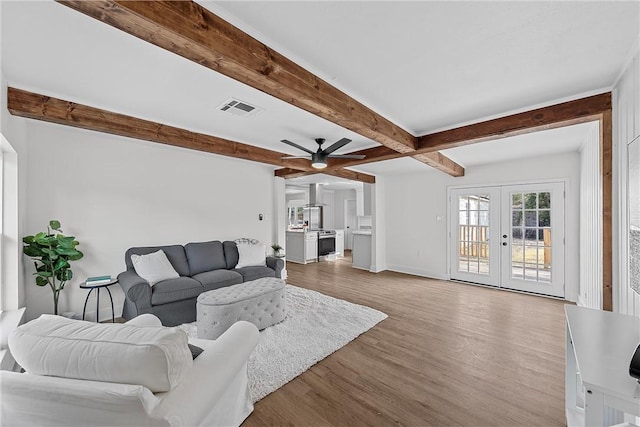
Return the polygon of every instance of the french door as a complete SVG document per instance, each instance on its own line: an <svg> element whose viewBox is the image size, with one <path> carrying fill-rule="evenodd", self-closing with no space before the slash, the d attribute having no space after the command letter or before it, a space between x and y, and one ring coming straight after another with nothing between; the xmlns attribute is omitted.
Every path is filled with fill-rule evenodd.
<svg viewBox="0 0 640 427"><path fill-rule="evenodd" d="M450 276L454 279L555 296L564 297L564 183L550 183L468 188L450 190Z"/></svg>

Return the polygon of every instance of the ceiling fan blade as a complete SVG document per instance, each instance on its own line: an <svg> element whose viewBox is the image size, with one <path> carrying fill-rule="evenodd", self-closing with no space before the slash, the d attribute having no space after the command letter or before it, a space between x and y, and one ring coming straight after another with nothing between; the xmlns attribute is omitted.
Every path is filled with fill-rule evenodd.
<svg viewBox="0 0 640 427"><path fill-rule="evenodd" d="M329 154L337 150L342 147L351 142L351 140L347 138L343 138L338 141L323 151L328 154Z"/></svg>
<svg viewBox="0 0 640 427"><path fill-rule="evenodd" d="M281 140L281 142L282 142L289 145L299 149L306 152L310 154L314 154L312 153L314 152L302 146L292 142L285 139Z"/></svg>
<svg viewBox="0 0 640 427"><path fill-rule="evenodd" d="M310 159L310 157L308 156L283 156L285 157L281 157L281 159Z"/></svg>
<svg viewBox="0 0 640 427"><path fill-rule="evenodd" d="M363 155L347 154L342 155L338 154L332 154L327 157L333 158L337 158L356 159L363 159L367 156Z"/></svg>

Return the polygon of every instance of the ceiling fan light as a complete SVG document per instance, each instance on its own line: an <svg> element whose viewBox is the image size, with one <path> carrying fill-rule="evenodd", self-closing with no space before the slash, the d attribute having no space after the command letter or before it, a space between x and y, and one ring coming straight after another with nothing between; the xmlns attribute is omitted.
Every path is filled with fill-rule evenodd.
<svg viewBox="0 0 640 427"><path fill-rule="evenodd" d="M313 168L318 169L323 169L327 167L327 154L326 154L318 152L312 154L312 160L311 164Z"/></svg>
<svg viewBox="0 0 640 427"><path fill-rule="evenodd" d="M319 160L312 162L311 166L316 169L323 169L327 167L327 163L323 161Z"/></svg>

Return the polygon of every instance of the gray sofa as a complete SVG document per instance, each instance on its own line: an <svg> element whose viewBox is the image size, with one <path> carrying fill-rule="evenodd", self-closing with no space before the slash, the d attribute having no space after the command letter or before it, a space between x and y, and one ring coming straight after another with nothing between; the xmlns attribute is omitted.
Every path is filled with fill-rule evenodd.
<svg viewBox="0 0 640 427"><path fill-rule="evenodd" d="M254 266L235 268L238 263L239 255L236 243L231 241L211 241L179 245L148 247L134 247L127 250L125 254L126 270L117 276L125 295L125 299L122 317L128 320L145 313L151 313L158 317L166 327L196 321L196 298L203 292L266 277L281 277L281 273L284 268L284 259L266 256L266 266ZM180 277L159 282L152 287L144 279L137 275L131 261L131 254L144 255L160 250L164 251L172 265Z"/></svg>

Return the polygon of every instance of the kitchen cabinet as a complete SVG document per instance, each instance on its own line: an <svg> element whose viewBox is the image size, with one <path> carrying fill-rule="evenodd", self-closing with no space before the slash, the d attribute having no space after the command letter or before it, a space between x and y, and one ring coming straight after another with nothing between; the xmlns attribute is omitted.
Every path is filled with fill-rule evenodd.
<svg viewBox="0 0 640 427"><path fill-rule="evenodd" d="M371 231L353 230L353 237L352 260L352 267L366 270L370 270L371 266Z"/></svg>
<svg viewBox="0 0 640 427"><path fill-rule="evenodd" d="M318 236L317 232L306 232L304 237L305 243L305 262L313 261L317 260L318 256Z"/></svg>
<svg viewBox="0 0 640 427"><path fill-rule="evenodd" d="M317 257L317 232L287 231L286 236L286 247L287 261L303 264L312 261L316 261Z"/></svg>
<svg viewBox="0 0 640 427"><path fill-rule="evenodd" d="M286 234L286 252L288 261L299 263L304 263L304 232L296 232L288 231Z"/></svg>
<svg viewBox="0 0 640 427"><path fill-rule="evenodd" d="M335 252L337 257L343 257L344 255L345 241L345 234L344 230L335 230L336 234L335 239Z"/></svg>

